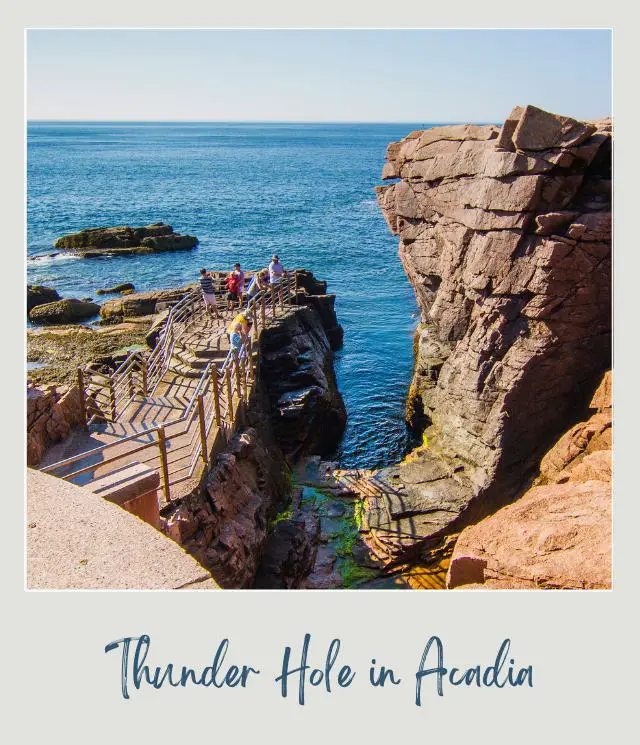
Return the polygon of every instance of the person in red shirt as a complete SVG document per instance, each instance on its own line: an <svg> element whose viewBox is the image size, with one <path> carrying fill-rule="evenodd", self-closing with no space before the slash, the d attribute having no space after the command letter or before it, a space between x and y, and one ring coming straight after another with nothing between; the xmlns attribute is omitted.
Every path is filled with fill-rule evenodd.
<svg viewBox="0 0 640 745"><path fill-rule="evenodd" d="M228 310L233 310L235 304L237 301L239 308L242 304L242 300L244 289L244 282L245 278L244 273L241 269L240 263L236 263L233 270L226 279Z"/></svg>

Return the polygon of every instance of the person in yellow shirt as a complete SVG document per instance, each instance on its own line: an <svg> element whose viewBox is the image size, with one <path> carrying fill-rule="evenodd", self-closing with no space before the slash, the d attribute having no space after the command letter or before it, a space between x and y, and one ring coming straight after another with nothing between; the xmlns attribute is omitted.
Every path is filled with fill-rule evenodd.
<svg viewBox="0 0 640 745"><path fill-rule="evenodd" d="M242 311L236 315L230 324L227 330L229 337L231 349L239 350L244 342L246 340L251 329L252 323L246 311Z"/></svg>

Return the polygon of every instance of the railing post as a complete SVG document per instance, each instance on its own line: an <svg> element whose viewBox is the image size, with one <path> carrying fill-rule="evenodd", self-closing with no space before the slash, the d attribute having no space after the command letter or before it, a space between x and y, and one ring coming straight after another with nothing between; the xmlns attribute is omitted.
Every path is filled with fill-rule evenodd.
<svg viewBox="0 0 640 745"><path fill-rule="evenodd" d="M286 281L286 277L280 279L280 283L278 285L278 292L281 311L285 310L284 309L284 285Z"/></svg>
<svg viewBox="0 0 640 745"><path fill-rule="evenodd" d="M254 338L257 339L258 337L257 311L255 302L254 301L252 308L253 329L254 333Z"/></svg>
<svg viewBox="0 0 640 745"><path fill-rule="evenodd" d="M249 402L248 401L250 395L251 379L251 355L243 360L243 375L245 395L245 401ZM251 353L249 351L249 356Z"/></svg>
<svg viewBox="0 0 640 745"><path fill-rule="evenodd" d="M219 429L221 426L220 399L218 372L214 362L211 369L211 383L213 395L215 418L216 425Z"/></svg>
<svg viewBox="0 0 640 745"><path fill-rule="evenodd" d="M272 317L276 317L276 306L275 293L275 289L274 285L270 285L271 295L271 301Z"/></svg>
<svg viewBox="0 0 640 745"><path fill-rule="evenodd" d="M230 424L233 424L234 418L232 395L231 366L228 366L225 371L226 380L227 396L228 407L227 412L228 419Z"/></svg>
<svg viewBox="0 0 640 745"><path fill-rule="evenodd" d="M131 365L128 372L128 386L129 396L130 400L133 400L135 393L133 379L133 365Z"/></svg>
<svg viewBox="0 0 640 745"><path fill-rule="evenodd" d="M298 278L297 271L294 271L294 302L297 306L298 285Z"/></svg>
<svg viewBox="0 0 640 745"><path fill-rule="evenodd" d="M243 398L243 395L241 381L241 374L240 365L238 357L239 357L239 353L234 356L234 369L236 376L236 382L239 400Z"/></svg>
<svg viewBox="0 0 640 745"><path fill-rule="evenodd" d="M112 421L116 422L116 405L114 387L112 377L109 380L109 393L110 405L111 417Z"/></svg>
<svg viewBox="0 0 640 745"><path fill-rule="evenodd" d="M146 397L148 388L147 375L147 365L146 360L142 360L142 395Z"/></svg>
<svg viewBox="0 0 640 745"><path fill-rule="evenodd" d="M86 428L88 417L86 407L86 400L84 386L84 380L82 368L78 367L77 370L77 383L80 397L82 413L83 420L83 424Z"/></svg>
<svg viewBox="0 0 640 745"><path fill-rule="evenodd" d="M204 397L202 393L198 397L198 413L201 447L201 453L204 464L206 465L208 461L206 426L205 418Z"/></svg>
<svg viewBox="0 0 640 745"><path fill-rule="evenodd" d="M265 297L264 290L261 296L261 318L262 326L265 327L266 325L266 314L265 301Z"/></svg>
<svg viewBox="0 0 640 745"><path fill-rule="evenodd" d="M158 442L161 466L164 496L167 503L171 502L170 495L169 477L167 457L165 427L158 428Z"/></svg>

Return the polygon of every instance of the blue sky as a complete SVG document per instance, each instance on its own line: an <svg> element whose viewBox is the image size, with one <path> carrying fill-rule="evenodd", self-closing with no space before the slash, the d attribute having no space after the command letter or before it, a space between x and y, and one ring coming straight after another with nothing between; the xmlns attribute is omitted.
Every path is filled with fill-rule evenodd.
<svg viewBox="0 0 640 745"><path fill-rule="evenodd" d="M579 118L595 118L611 114L611 36L609 30L314 30L300 31L268 30L33 30L27 32L27 111L29 119L270 121L354 121L405 122L501 121L515 105L528 104Z"/></svg>

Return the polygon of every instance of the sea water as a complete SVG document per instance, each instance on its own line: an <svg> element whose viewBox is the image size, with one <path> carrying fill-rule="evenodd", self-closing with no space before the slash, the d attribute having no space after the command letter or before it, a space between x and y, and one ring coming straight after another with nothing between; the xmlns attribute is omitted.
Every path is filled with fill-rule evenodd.
<svg viewBox="0 0 640 745"><path fill-rule="evenodd" d="M246 268L264 267L275 252L286 267L305 267L329 282L329 292L336 294L337 317L344 328L344 347L335 355L335 369L348 414L348 426L336 456L344 467L378 468L400 459L408 443L403 411L412 368L412 335L418 314L414 296L397 256L397 239L390 234L375 200L373 187L378 183L387 144L429 124L353 124L33 122L28 124L28 257L46 257L27 262L28 282L53 286L63 297L96 297L96 290L126 281L134 282L137 291L177 286L197 279L198 268L229 270L237 260ZM58 236L88 227L148 224L159 220L171 224L177 232L195 235L201 241L194 251L85 260L63 254L47 259Z"/></svg>

